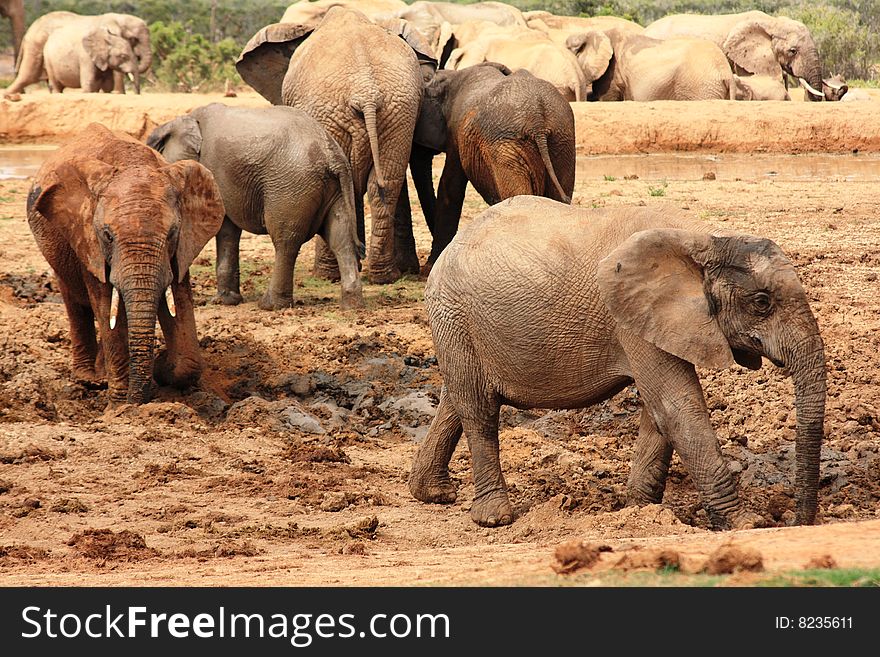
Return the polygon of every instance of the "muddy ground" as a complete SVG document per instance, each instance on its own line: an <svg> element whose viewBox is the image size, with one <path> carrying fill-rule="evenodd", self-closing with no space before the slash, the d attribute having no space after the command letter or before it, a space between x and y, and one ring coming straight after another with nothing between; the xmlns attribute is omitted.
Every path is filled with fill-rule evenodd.
<svg viewBox="0 0 880 657"><path fill-rule="evenodd" d="M68 326L56 287L24 220L28 180L0 181L0 584L358 585L559 583L565 580L552 569L556 546L576 538L613 547L598 555L597 576L627 556L653 549L674 550L687 563L699 562L724 543L756 549L766 570L799 569L811 563L880 567L880 395L876 337L880 322L880 230L877 174L872 180L835 174L833 158L823 172L800 180L784 176L788 155L778 155L779 176L720 167L707 155L700 174L678 179L611 175L586 166L576 185L575 203L588 206L671 203L712 224L773 238L791 256L808 291L826 343L829 392L820 492L820 526L786 527L793 517L794 410L791 383L769 364L756 373L737 368L701 374L718 439L748 507L763 516L767 529L711 533L689 476L675 459L663 506L623 508L629 456L638 425L639 401L634 387L601 405L582 411L502 411L501 457L518 517L511 527L491 530L474 526L467 512L473 489L464 441L451 462L460 485L459 501L451 506L424 505L412 499L405 486L411 459L430 422L441 382L422 305L423 282L413 279L386 286L365 286L367 309L340 312L337 287L310 278L311 246L303 250L297 270L297 307L281 312L260 311L255 305L268 280L273 252L268 237L246 236L241 243L245 304L234 308L212 306L214 245L207 246L193 268L200 340L208 368L200 387L182 394L162 388L153 404L105 410L105 394L70 382ZM667 119L704 106L666 103L645 110ZM426 258L430 237L417 210L414 217L420 256ZM467 222L486 206L470 189L463 219ZM838 130L843 152L859 136ZM697 133L714 120L693 121ZM618 129L620 140L637 138Z"/></svg>

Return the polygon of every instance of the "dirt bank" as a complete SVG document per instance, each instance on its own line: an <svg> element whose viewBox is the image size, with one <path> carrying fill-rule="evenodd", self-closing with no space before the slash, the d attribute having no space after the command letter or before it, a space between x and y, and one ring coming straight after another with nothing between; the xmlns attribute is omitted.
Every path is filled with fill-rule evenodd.
<svg viewBox="0 0 880 657"><path fill-rule="evenodd" d="M880 98L872 91L875 101L840 103L704 101L700 102L610 103L576 103L572 105L575 114L579 154L617 154L678 151L798 153L823 152L880 152L880 121L876 120ZM268 103L254 92L240 92L238 98L224 98L222 94L155 94L131 95L82 94L73 90L57 96L38 90L24 95L19 102L0 101L0 141L10 143L33 142L62 142L89 121L96 121L139 137L145 137L153 127L203 104L218 101L232 105L264 106Z"/></svg>

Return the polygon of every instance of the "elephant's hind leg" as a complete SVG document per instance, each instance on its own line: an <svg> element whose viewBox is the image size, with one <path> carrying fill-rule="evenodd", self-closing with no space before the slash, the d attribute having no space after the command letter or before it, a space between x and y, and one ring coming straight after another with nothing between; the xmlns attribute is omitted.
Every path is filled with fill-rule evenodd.
<svg viewBox="0 0 880 657"><path fill-rule="evenodd" d="M216 265L217 293L212 302L216 304L236 305L242 302L243 298L240 292L240 278L239 247L242 230L226 216L215 238L217 255Z"/></svg>
<svg viewBox="0 0 880 657"><path fill-rule="evenodd" d="M449 462L462 434L462 423L449 397L448 391L444 385L441 391L439 403L435 417L424 440L421 444L414 460L409 480L409 487L413 496L422 502L446 504L454 502L457 496L455 484L450 477L448 469Z"/></svg>
<svg viewBox="0 0 880 657"><path fill-rule="evenodd" d="M660 432L650 412L644 407L641 414L639 437L636 441L627 488L627 505L659 504L662 500L673 449L671 444Z"/></svg>

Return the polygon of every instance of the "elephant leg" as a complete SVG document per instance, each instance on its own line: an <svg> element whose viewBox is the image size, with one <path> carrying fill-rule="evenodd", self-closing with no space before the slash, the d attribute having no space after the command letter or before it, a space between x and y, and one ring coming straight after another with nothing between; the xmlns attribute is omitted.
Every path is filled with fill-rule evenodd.
<svg viewBox="0 0 880 657"><path fill-rule="evenodd" d="M394 249L396 266L404 274L419 274L420 265L417 253L413 231L411 210L408 186L404 177L394 216L395 242Z"/></svg>
<svg viewBox="0 0 880 657"><path fill-rule="evenodd" d="M666 437L680 457L700 494L712 525L717 528L738 527L753 525L757 517L743 510L734 479L724 461L711 423L700 383L693 365L657 348L635 336L621 334L620 341L627 355L635 382L641 394L646 411L650 414L660 434Z"/></svg>
<svg viewBox="0 0 880 657"><path fill-rule="evenodd" d="M217 294L211 301L216 304L236 305L244 301L240 291L239 246L242 230L226 216L215 238L217 257L216 264Z"/></svg>
<svg viewBox="0 0 880 657"><path fill-rule="evenodd" d="M85 283L92 310L96 319L103 355L103 360L108 386L108 393L111 404L126 402L128 392L129 362L127 319L124 304L120 303L115 328L111 329L109 325L109 315L112 287L109 283L103 283L91 278Z"/></svg>
<svg viewBox="0 0 880 657"><path fill-rule="evenodd" d="M462 423L451 401L445 385L441 390L440 398L437 410L426 437L420 445L412 466L409 482L409 488L413 496L422 502L446 504L454 502L457 496L456 487L449 474L448 465L462 434Z"/></svg>
<svg viewBox="0 0 880 657"><path fill-rule="evenodd" d="M340 274L341 288L341 298L340 305L344 309L364 308L364 303L359 268L357 248L349 227L351 219L347 214L347 210L345 202L340 198L331 207L321 229L321 236L335 256Z"/></svg>
<svg viewBox="0 0 880 657"><path fill-rule="evenodd" d="M113 77L112 92L118 94L126 94L125 85L125 74L121 71L113 71Z"/></svg>
<svg viewBox="0 0 880 657"><path fill-rule="evenodd" d="M635 446L627 489L627 505L659 504L662 499L672 454L672 446L660 432L650 412L643 407L641 415L639 436Z"/></svg>
<svg viewBox="0 0 880 657"><path fill-rule="evenodd" d="M272 274L268 288L258 304L262 310L278 310L293 307L293 281L295 265L302 243L298 236L283 233L279 236L279 231L274 230L270 232L275 249L275 256Z"/></svg>
<svg viewBox="0 0 880 657"><path fill-rule="evenodd" d="M68 317L72 352L72 379L89 387L98 387L100 381L96 368L96 363L98 352L98 347L95 329L95 316L87 300L84 304L80 299L60 277L57 280Z"/></svg>
<svg viewBox="0 0 880 657"><path fill-rule="evenodd" d="M431 252L424 273L428 273L433 264L457 233L468 181L461 163L456 154L448 152L446 162L438 186L436 211L434 221L434 235Z"/></svg>
<svg viewBox="0 0 880 657"><path fill-rule="evenodd" d="M320 237L315 240L315 255L313 271L313 276L331 281L337 281L341 280L341 275L336 257L331 249L323 238Z"/></svg>
<svg viewBox="0 0 880 657"><path fill-rule="evenodd" d="M370 170L367 191L371 212L371 235L368 248L368 273L370 281L375 284L386 284L400 279L401 272L395 261L395 225L394 214L403 181L387 179L381 193L376 179L375 170Z"/></svg>
<svg viewBox="0 0 880 657"><path fill-rule="evenodd" d="M410 170L422 210L424 219L433 238L435 229L436 199L433 183L433 174L432 169L433 155L429 150L414 143L410 159Z"/></svg>
<svg viewBox="0 0 880 657"><path fill-rule="evenodd" d="M165 348L158 353L154 365L154 377L159 384L173 386L180 389L191 387L197 383L203 369L203 364L196 329L190 277L188 273L182 282L173 282L171 286L176 308L175 317L171 317L164 295L159 304L158 318L165 340Z"/></svg>

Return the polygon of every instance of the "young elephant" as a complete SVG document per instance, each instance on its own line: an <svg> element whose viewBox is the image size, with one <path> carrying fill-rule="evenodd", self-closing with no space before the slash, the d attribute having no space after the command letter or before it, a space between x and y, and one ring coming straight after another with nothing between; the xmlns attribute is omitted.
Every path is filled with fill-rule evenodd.
<svg viewBox="0 0 880 657"><path fill-rule="evenodd" d="M73 23L51 33L43 50L43 62L47 73L50 91L60 93L66 88L81 88L84 92L112 91L114 87L114 72L129 74L136 80L135 89L140 94L139 77L135 78L138 68L138 61L131 44L114 28L97 25L83 36L81 26Z"/></svg>
<svg viewBox="0 0 880 657"><path fill-rule="evenodd" d="M811 523L815 520L826 386L823 341L794 267L773 242L752 236L714 234L668 210L635 208L582 209L535 197L516 197L486 210L452 241L436 263L426 285L425 298L438 360L445 379L435 419L415 458L410 479L410 492L421 501L449 503L457 497L447 466L463 429L471 452L475 490L471 514L478 525L493 526L511 523L513 515L499 461L498 422L501 403L523 408L580 408L605 400L635 381L644 405L628 486L629 504L660 503L673 448L690 473L715 527L746 527L755 517L743 508L714 434L695 366L725 368L736 363L758 370L763 356L792 373L797 413L796 455L797 523Z"/></svg>
<svg viewBox="0 0 880 657"><path fill-rule="evenodd" d="M320 233L336 257L341 275L342 308L362 307L363 302L358 265L358 250L364 248L358 239L351 172L345 154L318 122L301 110L287 107L259 108L233 108L214 102L156 128L148 138L148 145L158 150L171 162L186 159L198 160L214 174L224 200L226 217L216 238L218 291L215 302L231 305L240 303L239 243L242 230L258 234L269 234L275 247L275 260L271 282L258 306L264 309L279 309L293 306L293 279L295 263L302 244Z"/></svg>
<svg viewBox="0 0 880 657"><path fill-rule="evenodd" d="M93 123L44 161L35 178L27 200L28 221L39 248L55 272L69 320L73 359L72 378L96 386L105 370L111 402L143 403L148 401L154 373L158 383L186 387L197 381L203 367L196 332L188 266L219 228L224 214L221 197L210 171L192 160L171 165L141 142ZM165 339L166 349L153 361L157 314ZM95 330L96 318L103 351L99 354Z"/></svg>
<svg viewBox="0 0 880 657"><path fill-rule="evenodd" d="M409 162L433 239L428 269L457 232L467 185L469 181L489 205L516 195L539 195L570 203L574 185L576 164L574 118L571 107L552 85L523 70L512 73L504 65L489 63L457 71L439 71L426 89L414 137L415 146ZM431 161L436 152L446 152L446 160L437 191L436 208L433 204Z"/></svg>
<svg viewBox="0 0 880 657"><path fill-rule="evenodd" d="M762 75L741 76L733 74L736 92L736 100L755 101L765 101L769 100L784 101L791 101L790 96L782 78Z"/></svg>

